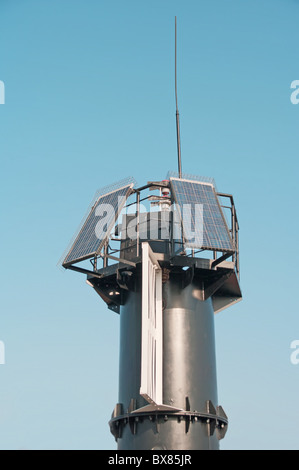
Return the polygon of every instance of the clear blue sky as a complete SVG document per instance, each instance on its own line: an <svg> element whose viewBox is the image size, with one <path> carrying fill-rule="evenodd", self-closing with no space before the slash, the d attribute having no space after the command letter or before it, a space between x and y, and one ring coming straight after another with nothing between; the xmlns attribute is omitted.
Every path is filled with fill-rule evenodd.
<svg viewBox="0 0 299 470"><path fill-rule="evenodd" d="M0 317L0 340L5 343L6 363L0 366L0 449L115 449L115 443L107 425L118 394L118 353L119 331L118 315L109 311L85 281L84 275L59 270L56 265L97 189L131 175L142 185L151 179L164 179L168 170L176 170L175 104L174 97L174 16L178 16L178 78L183 170L188 173L214 177L219 190L234 195L240 223L242 302L215 316L219 402L229 416L229 428L221 449L299 449L298 418L299 366L290 363L290 342L299 338L298 285L298 188L299 106L290 103L291 81L299 79L299 0L186 0L116 1L84 0L0 0L0 79L5 85L5 105L0 105L1 277Z"/></svg>

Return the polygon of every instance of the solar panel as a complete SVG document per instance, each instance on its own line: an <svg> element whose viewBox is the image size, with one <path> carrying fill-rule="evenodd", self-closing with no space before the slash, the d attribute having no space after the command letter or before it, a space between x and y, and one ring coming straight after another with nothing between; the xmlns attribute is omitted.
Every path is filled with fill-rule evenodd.
<svg viewBox="0 0 299 470"><path fill-rule="evenodd" d="M123 208L128 197L131 194L134 183L131 178L128 180L122 181L113 186L113 190L104 194L98 193L94 203L89 211L88 215L84 220L62 263L64 267L94 256L100 252L107 238L108 238L122 208Z"/></svg>
<svg viewBox="0 0 299 470"><path fill-rule="evenodd" d="M170 178L172 192L175 202L179 209L183 230L185 247L220 251L231 252L235 251L228 227L214 188L211 183L192 181L184 179L174 178Z"/></svg>

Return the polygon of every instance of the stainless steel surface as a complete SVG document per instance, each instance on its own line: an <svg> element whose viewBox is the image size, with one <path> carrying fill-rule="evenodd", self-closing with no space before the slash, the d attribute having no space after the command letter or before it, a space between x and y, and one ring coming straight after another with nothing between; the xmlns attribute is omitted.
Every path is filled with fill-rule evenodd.
<svg viewBox="0 0 299 470"><path fill-rule="evenodd" d="M193 410L201 411L205 409L207 400L211 400L216 407L217 403L217 387L214 330L214 315L211 298L205 301L198 300L194 295L197 289L192 283L182 290L176 279L172 279L164 286L164 299L166 306L164 312L164 399L164 403L184 408L187 395Z"/></svg>
<svg viewBox="0 0 299 470"><path fill-rule="evenodd" d="M209 400L217 407L217 397L216 365L214 337L214 314L211 299L200 301L196 298L196 286L191 284L182 290L177 277L172 275L164 285L163 340L163 404L186 411L189 403L190 411L205 412ZM218 449L219 445L216 431L209 437L208 424L203 420L196 418L189 423L183 416L181 419L170 411L156 413L152 411L134 423L134 433L132 426L127 423L123 427L121 436L118 440L118 450L165 449L189 450ZM141 300L140 285L136 285L136 292L131 292L126 303L120 310L120 361L119 384L119 401L122 405L124 412L128 411L133 398L135 410L141 408L148 403L139 395L141 362Z"/></svg>

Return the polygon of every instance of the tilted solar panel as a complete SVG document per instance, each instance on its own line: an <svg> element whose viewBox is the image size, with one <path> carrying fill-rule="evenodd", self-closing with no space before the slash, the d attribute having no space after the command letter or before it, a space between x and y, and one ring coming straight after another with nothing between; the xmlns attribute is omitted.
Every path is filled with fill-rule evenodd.
<svg viewBox="0 0 299 470"><path fill-rule="evenodd" d="M192 181L176 178L170 178L172 193L179 210L183 228L185 247L228 252L234 252L234 247L225 218L218 200L217 195L212 184L203 182Z"/></svg>
<svg viewBox="0 0 299 470"><path fill-rule="evenodd" d="M134 183L131 178L130 180L122 181L118 185L114 185L114 189L108 193L102 194L96 198L96 200L89 212L65 257L62 263L63 266L66 267L72 264L94 256L100 252L107 238L108 238L120 212L124 206L129 195L131 194Z"/></svg>

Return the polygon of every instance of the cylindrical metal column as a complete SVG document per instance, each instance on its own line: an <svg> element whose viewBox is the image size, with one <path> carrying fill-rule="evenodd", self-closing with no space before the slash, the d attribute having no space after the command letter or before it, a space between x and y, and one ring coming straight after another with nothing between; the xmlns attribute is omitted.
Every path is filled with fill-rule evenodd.
<svg viewBox="0 0 299 470"><path fill-rule="evenodd" d="M164 288L164 297L165 307L163 317L163 375L164 403L181 408L200 412L206 410L207 403L210 399L214 406L218 406L217 395L216 364L215 354L214 315L211 297L205 301L198 300L198 288L193 284L189 284L184 290L180 286L180 280L173 275ZM218 449L218 440L216 434L209 436L206 423L201 421L191 423L187 434L182 425L174 426L172 432L167 434L167 449Z"/></svg>
<svg viewBox="0 0 299 470"><path fill-rule="evenodd" d="M217 390L214 333L214 314L211 299L199 301L197 287L192 283L183 289L179 278L173 273L163 287L163 403L186 411L205 413L209 399L215 407L217 403ZM196 413L194 419L166 412L157 414L153 412L124 423L121 434L117 441L119 450L172 449L182 450L201 449L218 449L218 440L216 434L209 432L209 420L197 419ZM125 305L120 308L120 361L119 384L119 402L123 405L122 414L148 404L139 394L141 363L141 282L137 281L135 292L130 292Z"/></svg>
<svg viewBox="0 0 299 470"><path fill-rule="evenodd" d="M146 401L139 395L141 367L141 283L137 278L136 292L130 292L125 305L120 308L120 339L119 362L119 403L123 403L124 411L128 409L130 404L131 399L137 399L136 408L146 405Z"/></svg>

